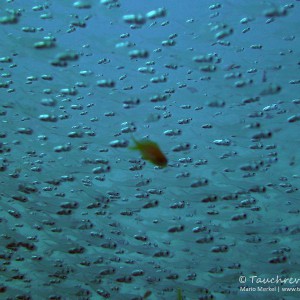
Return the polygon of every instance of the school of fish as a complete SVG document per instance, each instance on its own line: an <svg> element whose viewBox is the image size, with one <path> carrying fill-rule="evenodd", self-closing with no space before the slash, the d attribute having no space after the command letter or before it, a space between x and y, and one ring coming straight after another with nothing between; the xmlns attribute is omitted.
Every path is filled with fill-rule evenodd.
<svg viewBox="0 0 300 300"><path fill-rule="evenodd" d="M101 299L126 300L293 299L300 298L300 134L300 1L294 0L238 0L133 1L127 0L0 0L0 300L86 300Z"/></svg>

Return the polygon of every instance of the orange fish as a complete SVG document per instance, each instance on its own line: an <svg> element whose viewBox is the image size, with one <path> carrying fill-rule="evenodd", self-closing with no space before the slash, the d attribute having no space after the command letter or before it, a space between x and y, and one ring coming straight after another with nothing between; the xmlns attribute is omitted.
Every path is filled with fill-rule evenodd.
<svg viewBox="0 0 300 300"><path fill-rule="evenodd" d="M138 141L132 137L133 140L135 144L133 147L129 147L129 149L134 150L139 150L141 154L143 159L149 161L155 165L162 167L162 168L167 166L168 161L166 157L162 152L159 147L155 142L148 140L142 141Z"/></svg>

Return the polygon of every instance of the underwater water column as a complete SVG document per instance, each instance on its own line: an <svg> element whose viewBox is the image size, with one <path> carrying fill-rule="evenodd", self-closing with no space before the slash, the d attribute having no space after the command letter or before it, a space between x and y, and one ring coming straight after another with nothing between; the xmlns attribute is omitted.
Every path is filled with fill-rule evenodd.
<svg viewBox="0 0 300 300"><path fill-rule="evenodd" d="M296 299L300 297L299 215L300 187L299 149L300 115L300 41L299 1L195 0L176 1L172 0L86 0L78 1L56 0L41 1L2 0L0 6L0 299L59 300L110 299L115 300Z"/></svg>

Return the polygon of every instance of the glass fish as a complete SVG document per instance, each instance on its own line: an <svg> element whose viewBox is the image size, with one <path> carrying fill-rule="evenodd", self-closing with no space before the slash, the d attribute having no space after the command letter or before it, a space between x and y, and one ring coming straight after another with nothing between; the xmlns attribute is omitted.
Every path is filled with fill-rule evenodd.
<svg viewBox="0 0 300 300"><path fill-rule="evenodd" d="M138 141L133 137L132 136L133 142L134 140L135 145L131 147L129 147L129 149L134 150L139 150L141 154L143 159L149 161L153 164L162 167L162 168L167 166L168 161L166 157L162 152L159 147L157 143L154 142L149 140L143 141Z"/></svg>
<svg viewBox="0 0 300 300"><path fill-rule="evenodd" d="M153 293L149 290L147 290L144 295L143 298L143 300L145 300Z"/></svg>

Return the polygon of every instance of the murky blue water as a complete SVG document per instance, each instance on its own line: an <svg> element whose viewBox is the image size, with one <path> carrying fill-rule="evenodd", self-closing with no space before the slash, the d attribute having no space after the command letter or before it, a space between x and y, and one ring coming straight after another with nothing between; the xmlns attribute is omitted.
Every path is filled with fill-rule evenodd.
<svg viewBox="0 0 300 300"><path fill-rule="evenodd" d="M0 252L0 299L129 299L176 300L183 299L298 299L300 295L299 219L300 183L299 153L300 89L299 1L215 1L201 0L172 1L94 0L77 1L57 0L41 1L1 0L0 5ZM146 147L133 152L134 138ZM169 161L166 167L160 163L162 155Z"/></svg>

